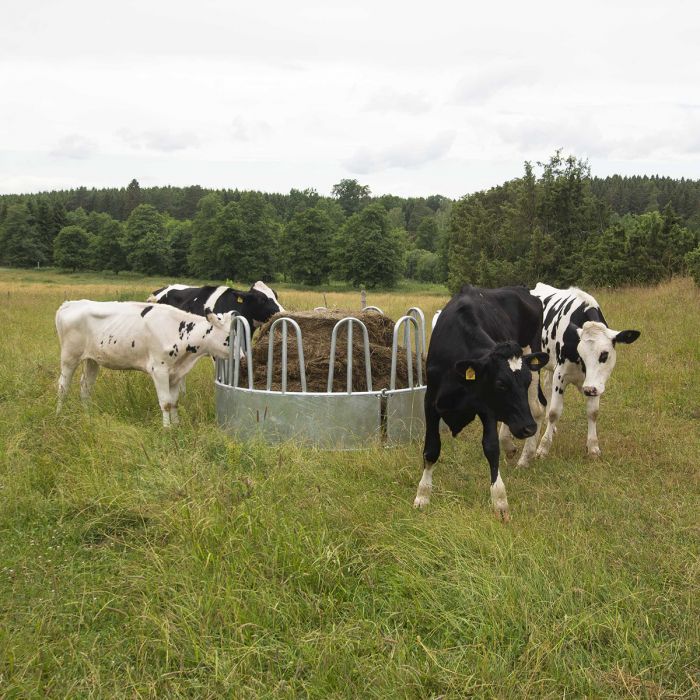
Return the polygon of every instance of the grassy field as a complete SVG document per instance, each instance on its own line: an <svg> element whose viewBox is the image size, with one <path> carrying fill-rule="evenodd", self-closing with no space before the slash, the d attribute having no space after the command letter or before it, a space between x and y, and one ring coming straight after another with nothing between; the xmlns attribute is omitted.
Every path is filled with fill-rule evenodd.
<svg viewBox="0 0 700 700"><path fill-rule="evenodd" d="M76 376L65 412L55 416L58 346L53 323L55 310L65 298L141 299L166 280L60 275L54 272L0 270L0 697L385 698L700 697L700 477L700 293L685 279L652 288L595 292L612 327L642 329L640 341L618 352L618 364L601 403L599 425L602 459L585 459L585 402L571 390L550 457L525 470L503 466L513 520L505 527L491 516L487 469L475 425L456 440L447 439L436 473L431 506L423 513L411 508L420 473L420 446L342 454L231 442L215 427L211 363L202 362L189 377L178 430L163 432L153 384L145 374L101 372L89 413L80 406ZM395 317L416 303L430 316L447 298L435 291L369 295L369 301ZM281 289L281 300L288 309L308 308L324 303L322 293ZM358 294L327 293L326 304L357 308Z"/></svg>

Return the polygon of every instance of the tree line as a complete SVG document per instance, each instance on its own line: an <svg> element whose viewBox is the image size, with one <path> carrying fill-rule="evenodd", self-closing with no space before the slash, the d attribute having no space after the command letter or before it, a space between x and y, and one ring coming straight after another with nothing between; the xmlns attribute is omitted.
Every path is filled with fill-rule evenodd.
<svg viewBox="0 0 700 700"><path fill-rule="evenodd" d="M556 152L546 163L525 163L523 176L456 201L440 196L405 198L392 195L372 196L369 187L351 179L340 180L326 197L313 190L292 190L287 194L171 187L141 188L135 179L125 188L72 190L0 197L0 265L25 267L51 264L68 270L131 271L154 275L249 281L281 279L314 286L337 280L355 285L392 287L402 278L445 284L453 291L466 282L487 286L517 283L531 285L540 280L559 285L579 284L591 286L653 283L673 275L690 272L700 284L700 181L652 177L592 178L587 162Z"/></svg>

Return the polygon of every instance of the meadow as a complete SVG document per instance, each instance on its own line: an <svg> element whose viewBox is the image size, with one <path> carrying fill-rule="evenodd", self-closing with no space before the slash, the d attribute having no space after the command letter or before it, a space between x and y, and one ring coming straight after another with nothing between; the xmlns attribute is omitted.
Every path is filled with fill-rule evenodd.
<svg viewBox="0 0 700 700"><path fill-rule="evenodd" d="M152 382L145 374L101 371L88 411L79 404L77 374L64 413L55 415L59 352L53 318L63 299L140 299L169 280L58 274L52 271L0 270L0 698L423 698L700 697L700 381L700 294L689 279L676 279L656 287L594 291L612 328L640 328L642 338L618 351L618 363L602 401L598 426L602 459L585 458L585 401L570 388L551 455L525 470L502 466L513 519L507 526L495 521L489 505L489 478L477 426L469 426L456 441L446 437L428 510L411 508L421 470L421 445L340 453L232 442L215 425L211 363L201 362L189 377L178 429L164 432ZM395 318L413 304L421 306L428 317L448 299L445 290L407 288L391 293L369 293L368 300ZM278 288L284 307L294 310L322 305L358 308L359 293L292 289Z"/></svg>

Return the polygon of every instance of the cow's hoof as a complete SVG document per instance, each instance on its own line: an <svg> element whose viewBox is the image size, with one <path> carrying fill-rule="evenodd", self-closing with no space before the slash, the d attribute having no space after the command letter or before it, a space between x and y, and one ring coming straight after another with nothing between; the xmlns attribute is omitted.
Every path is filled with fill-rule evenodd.
<svg viewBox="0 0 700 700"><path fill-rule="evenodd" d="M601 452L600 448L596 446L597 447L588 448L587 450L587 454L590 459L597 459L601 456Z"/></svg>
<svg viewBox="0 0 700 700"><path fill-rule="evenodd" d="M522 459L517 462L516 467L516 468L520 469L521 468L528 468L530 465L529 460L523 461Z"/></svg>
<svg viewBox="0 0 700 700"><path fill-rule="evenodd" d="M546 458L548 454L548 450L540 448L536 451L536 456L538 459L542 459Z"/></svg>
<svg viewBox="0 0 700 700"><path fill-rule="evenodd" d="M509 511L506 507L505 509L499 509L494 511L495 517L501 522L505 524L510 521L510 516Z"/></svg>
<svg viewBox="0 0 700 700"><path fill-rule="evenodd" d="M417 496L414 501L413 507L417 509L422 509L428 506L430 501L429 502L429 497L423 496Z"/></svg>

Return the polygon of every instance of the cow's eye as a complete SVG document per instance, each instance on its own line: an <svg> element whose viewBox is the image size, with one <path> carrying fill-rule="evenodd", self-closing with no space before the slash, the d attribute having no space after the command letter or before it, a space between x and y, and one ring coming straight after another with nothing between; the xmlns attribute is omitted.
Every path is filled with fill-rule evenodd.
<svg viewBox="0 0 700 700"><path fill-rule="evenodd" d="M609 354L607 351L605 351L601 353L599 357L599 361L600 363L604 363L607 361Z"/></svg>

